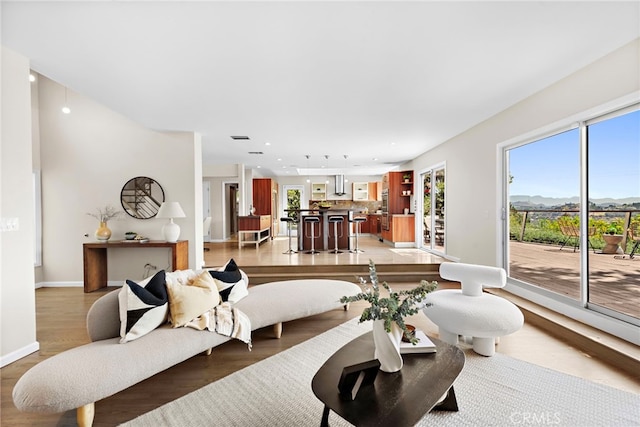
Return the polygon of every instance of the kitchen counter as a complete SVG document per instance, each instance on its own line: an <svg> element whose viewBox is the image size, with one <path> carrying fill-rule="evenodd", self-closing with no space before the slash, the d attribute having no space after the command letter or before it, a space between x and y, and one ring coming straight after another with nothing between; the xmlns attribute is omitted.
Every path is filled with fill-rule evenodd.
<svg viewBox="0 0 640 427"><path fill-rule="evenodd" d="M329 241L329 226L328 217L335 215L344 217L342 227L338 229L338 233L343 235L338 240L338 249L351 250L351 241L350 237L352 236L349 220L353 218L355 212L359 211L354 209L334 208L327 209L285 209L285 212L294 212L298 213L298 244L301 252L310 250L310 239L305 237L305 225L303 221L305 216L316 216L320 218L320 229L315 238L316 243L314 245L316 250L329 250L335 248L335 243ZM307 215L302 214L307 212Z"/></svg>
<svg viewBox="0 0 640 427"><path fill-rule="evenodd" d="M389 224L388 229L382 229L382 237L385 242L395 247L415 247L415 214L411 213L409 214L389 214Z"/></svg>

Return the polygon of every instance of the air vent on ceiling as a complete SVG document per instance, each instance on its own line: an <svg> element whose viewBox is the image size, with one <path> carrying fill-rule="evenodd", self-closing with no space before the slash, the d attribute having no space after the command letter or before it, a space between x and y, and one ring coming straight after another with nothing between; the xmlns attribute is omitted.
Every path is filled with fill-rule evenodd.
<svg viewBox="0 0 640 427"><path fill-rule="evenodd" d="M234 140L249 140L251 139L247 136L232 136L230 137Z"/></svg>
<svg viewBox="0 0 640 427"><path fill-rule="evenodd" d="M264 154L264 152L258 151L251 151L253 152L248 152L248 154L260 155Z"/></svg>

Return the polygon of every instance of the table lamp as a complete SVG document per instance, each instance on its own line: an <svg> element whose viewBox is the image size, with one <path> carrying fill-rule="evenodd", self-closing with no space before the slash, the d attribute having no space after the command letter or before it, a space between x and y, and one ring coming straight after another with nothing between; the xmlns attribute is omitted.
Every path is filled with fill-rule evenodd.
<svg viewBox="0 0 640 427"><path fill-rule="evenodd" d="M186 216L183 210L178 202L164 202L160 207L156 216L159 218L170 218L170 222L164 225L162 229L164 237L167 242L177 242L180 232L180 227L173 222L173 218L182 218Z"/></svg>

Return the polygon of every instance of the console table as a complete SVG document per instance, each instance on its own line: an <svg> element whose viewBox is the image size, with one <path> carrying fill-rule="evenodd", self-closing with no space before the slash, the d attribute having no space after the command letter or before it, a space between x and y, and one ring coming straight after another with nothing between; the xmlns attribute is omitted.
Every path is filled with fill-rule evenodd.
<svg viewBox="0 0 640 427"><path fill-rule="evenodd" d="M85 292L91 292L107 286L107 249L127 248L130 249L161 248L171 248L172 271L179 270L188 269L189 256L188 255L188 240L181 240L176 242L156 241L150 241L143 243L136 241L128 241L123 241L104 242L87 243L83 244L84 291Z"/></svg>
<svg viewBox="0 0 640 427"><path fill-rule="evenodd" d="M238 247L241 248L244 243L255 244L256 250L262 242L270 238L271 220L271 215L254 215L252 216L238 216ZM248 235L251 238L247 238Z"/></svg>

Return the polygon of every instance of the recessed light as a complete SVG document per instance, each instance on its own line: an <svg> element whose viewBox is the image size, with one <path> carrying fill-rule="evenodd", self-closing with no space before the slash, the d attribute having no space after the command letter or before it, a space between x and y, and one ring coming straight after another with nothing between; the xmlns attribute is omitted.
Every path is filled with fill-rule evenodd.
<svg viewBox="0 0 640 427"><path fill-rule="evenodd" d="M259 164L257 167L258 169L262 167L260 166Z"/></svg>
<svg viewBox="0 0 640 427"><path fill-rule="evenodd" d="M31 74L29 74L29 81L31 82L35 82L36 78L35 75Z"/></svg>
<svg viewBox="0 0 640 427"><path fill-rule="evenodd" d="M61 110L64 114L70 114L71 111L69 107L65 106L63 106Z"/></svg>
<svg viewBox="0 0 640 427"><path fill-rule="evenodd" d="M266 141L265 146L269 146L272 144L268 142L267 143Z"/></svg>
<svg viewBox="0 0 640 427"><path fill-rule="evenodd" d="M282 161L282 158L278 158L277 161Z"/></svg>

